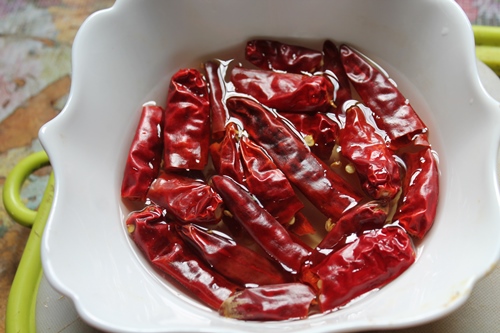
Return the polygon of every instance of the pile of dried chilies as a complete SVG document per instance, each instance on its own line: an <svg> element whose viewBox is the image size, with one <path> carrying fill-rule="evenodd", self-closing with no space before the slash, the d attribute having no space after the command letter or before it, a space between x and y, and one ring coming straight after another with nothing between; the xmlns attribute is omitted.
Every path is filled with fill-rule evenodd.
<svg viewBox="0 0 500 333"><path fill-rule="evenodd" d="M313 313L333 311L368 291L381 287L402 274L415 260L414 239L422 239L434 223L439 189L437 164L428 140L427 128L407 100L383 70L363 55L346 45L338 46L326 40L321 51L269 40L247 41L245 52L246 68L231 61L212 60L204 63L203 72L196 69L181 69L172 76L165 107L145 103L127 159L121 192L124 202L140 205L127 216L126 225L132 240L158 272L175 279L195 297L224 316L246 320L280 320L304 318ZM319 212L314 215L304 212L310 204ZM318 229L318 218L326 226Z"/></svg>

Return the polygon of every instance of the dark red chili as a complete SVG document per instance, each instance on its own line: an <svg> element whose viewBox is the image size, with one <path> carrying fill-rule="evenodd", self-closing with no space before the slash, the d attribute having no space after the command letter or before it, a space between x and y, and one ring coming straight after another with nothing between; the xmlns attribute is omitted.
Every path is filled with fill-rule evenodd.
<svg viewBox="0 0 500 333"><path fill-rule="evenodd" d="M243 246L238 244L228 236L217 231L213 230L204 230L197 226L191 224L181 227L180 233L186 241L194 247L199 255L213 268L228 279L242 286L248 286L263 285L285 283L288 279L283 271L279 269L265 257Z"/></svg>
<svg viewBox="0 0 500 333"><path fill-rule="evenodd" d="M240 140L241 155L245 173L245 183L251 193L256 196L267 211L277 219L280 223L285 224L289 223L297 212L304 207L304 204L299 200L287 178L280 169L279 170L262 148L245 136L242 136Z"/></svg>
<svg viewBox="0 0 500 333"><path fill-rule="evenodd" d="M121 197L125 199L136 201L144 201L149 187L158 174L161 165L163 149L163 136L162 132L164 111L160 106L152 105L144 105L141 112L141 116L132 141L125 166L121 189Z"/></svg>
<svg viewBox="0 0 500 333"><path fill-rule="evenodd" d="M352 98L350 83L343 66L339 51L336 45L330 40L326 40L323 44L323 62L322 71L327 75L334 74L337 82L338 86L335 85L334 93L334 97L333 101L337 108L337 110L341 110L341 108L344 102Z"/></svg>
<svg viewBox="0 0 500 333"><path fill-rule="evenodd" d="M178 234L174 223L167 223L160 217L161 209L156 205L145 209L142 213L132 214L127 220L127 228L131 237L134 242L148 258L151 264L163 274L173 278L197 297L201 302L214 309L218 309L224 301L240 287L215 272L193 253Z"/></svg>
<svg viewBox="0 0 500 333"><path fill-rule="evenodd" d="M216 175L212 177L212 185L221 196L223 198L225 207L230 211L232 215L248 232L262 248L286 270L293 274L299 271L303 263L309 255L309 251L299 244L294 242L287 230L271 215L255 201L251 195L229 177Z"/></svg>
<svg viewBox="0 0 500 333"><path fill-rule="evenodd" d="M226 67L223 62L216 60L212 61L204 62L204 66L209 87L210 107L211 113L210 118L211 124L212 138L218 140L223 137L227 120L227 111L224 103L225 85L224 78Z"/></svg>
<svg viewBox="0 0 500 333"><path fill-rule="evenodd" d="M291 73L314 72L320 69L323 56L321 52L300 46L287 44L272 40L251 40L247 42L245 52L245 59L261 69L285 71Z"/></svg>
<svg viewBox="0 0 500 333"><path fill-rule="evenodd" d="M316 296L313 290L306 285L299 283L289 283L287 284L278 284L245 289L237 292L225 300L219 310L219 314L226 317L243 320L279 320L298 319L307 318L311 304L314 303Z"/></svg>
<svg viewBox="0 0 500 333"><path fill-rule="evenodd" d="M362 187L372 198L379 199L390 200L397 195L401 187L401 181L400 177L399 166L394 157L392 151L388 148L384 139L368 121L360 106L354 105L346 110L345 123L339 134L339 143L342 155L352 162L362 181Z"/></svg>
<svg viewBox="0 0 500 333"><path fill-rule="evenodd" d="M363 56L346 45L340 47L341 58L346 72L352 84L365 104L375 113L377 125L386 132L390 139L393 147L396 148L410 144L428 146L426 135L427 130L426 126L419 117L407 99L398 89L385 73L382 72Z"/></svg>
<svg viewBox="0 0 500 333"><path fill-rule="evenodd" d="M388 227L377 230L373 230L359 236L359 238L326 257L321 263L305 270L303 280L317 290L319 306L322 312L334 310L350 301L356 297L376 288L382 287L403 273L415 260L415 255L411 239L401 227Z"/></svg>
<svg viewBox="0 0 500 333"><path fill-rule="evenodd" d="M330 80L323 76L319 75L304 75L300 74L276 72L265 70L248 69L240 67L234 67L231 73L231 80L237 92L250 95L266 106L282 111L293 112L327 112L331 106L333 95L333 86Z"/></svg>
<svg viewBox="0 0 500 333"><path fill-rule="evenodd" d="M432 226L436 215L439 196L439 172L436 159L431 149L427 148L416 152L402 154L403 160L406 166L406 173L403 184L403 191L398 208L393 219L395 221L399 221L399 224L410 234L418 238L423 238Z"/></svg>
<svg viewBox="0 0 500 333"><path fill-rule="evenodd" d="M231 113L241 120L250 137L266 150L278 167L286 175L290 182L294 185L324 214L328 217L336 219L347 209L354 206L360 201L361 197L347 182L334 172L323 162L313 155L302 139L292 132L282 119L265 109L257 103L247 98L233 97L227 100L227 106Z"/></svg>
<svg viewBox="0 0 500 333"><path fill-rule="evenodd" d="M221 219L223 211L221 197L208 185L200 180L174 173L166 172L161 172L157 179L152 183L148 193L148 197L151 201L167 210L167 213L173 216L179 221L183 223L205 223L212 224L217 223Z"/></svg>
<svg viewBox="0 0 500 333"><path fill-rule="evenodd" d="M326 113L296 113L280 112L280 114L290 121L298 132L299 131L304 137L304 140L314 154L322 160L327 161L329 160L338 138L339 128L339 124L331 118Z"/></svg>
<svg viewBox="0 0 500 333"><path fill-rule="evenodd" d="M164 168L168 170L186 169L193 170L202 170L206 165L208 161L210 138L210 107L208 91L206 84L200 72L195 69L181 69L172 76L168 92L165 111L164 134Z"/></svg>

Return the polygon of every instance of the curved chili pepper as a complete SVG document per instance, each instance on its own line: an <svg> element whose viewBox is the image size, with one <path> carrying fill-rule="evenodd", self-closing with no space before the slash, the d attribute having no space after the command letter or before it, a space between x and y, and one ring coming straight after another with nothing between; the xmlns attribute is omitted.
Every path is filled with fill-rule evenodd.
<svg viewBox="0 0 500 333"><path fill-rule="evenodd" d="M421 239L429 231L433 224L436 215L439 196L439 172L436 159L434 157L431 149L427 148L416 152L403 154L402 158L406 166L406 174L404 180L402 197L393 220L398 222L411 235Z"/></svg>
<svg viewBox="0 0 500 333"><path fill-rule="evenodd" d="M212 267L226 278L242 286L253 285L263 285L285 283L288 279L285 274L266 258L255 252L247 248L236 243L226 235L222 235L215 231L210 230L206 231L194 225L190 224L181 227L180 232L181 236L196 249L200 256Z"/></svg>
<svg viewBox="0 0 500 333"><path fill-rule="evenodd" d="M408 101L387 76L361 55L346 45L340 47L341 58L347 75L356 90L363 101L376 115L375 119L379 127L385 131L389 137L394 148L398 148L410 144L428 146L426 125L424 124Z"/></svg>
<svg viewBox="0 0 500 333"><path fill-rule="evenodd" d="M310 150L298 136L291 132L289 128L281 119L250 99L238 97L232 97L227 100L227 106L231 113L240 119L251 138L266 150L280 170L286 175L290 182L294 185L324 214L328 217L336 219L347 209L354 206L361 200L361 196L343 179L329 168L326 164L313 155Z"/></svg>
<svg viewBox="0 0 500 333"><path fill-rule="evenodd" d="M210 105L208 92L206 84L200 72L195 69L181 69L172 76L168 92L165 111L164 134L164 168L168 170L186 169L193 170L202 170L208 162L209 147L210 141Z"/></svg>
<svg viewBox="0 0 500 333"><path fill-rule="evenodd" d="M246 177L245 183L251 193L256 196L266 210L278 220L282 224L289 223L297 212L305 206L298 198L288 180L281 170L276 167L276 166L262 148L245 136L241 136L240 143L241 155Z"/></svg>
<svg viewBox="0 0 500 333"><path fill-rule="evenodd" d="M252 198L252 196L233 180L229 177L216 175L211 178L212 185L221 196L227 209L231 212L235 220L242 224L248 232L262 248L286 270L293 274L297 273L308 256L310 252L299 244L295 243L285 228Z"/></svg>
<svg viewBox="0 0 500 333"><path fill-rule="evenodd" d="M335 87L334 96L334 102L337 107L337 110L341 110L341 108L344 102L352 98L350 83L343 66L339 51L336 45L330 40L326 40L323 44L323 62L322 71L325 72L325 75L329 75L329 72L333 73L338 83L338 87Z"/></svg>
<svg viewBox="0 0 500 333"><path fill-rule="evenodd" d="M221 142L215 142L210 145L210 153L215 169L219 175L226 175L232 178L241 184L244 184L245 174L241 158L241 153L238 142L239 135L239 131L235 123L227 123L225 130L225 134Z"/></svg>
<svg viewBox="0 0 500 333"><path fill-rule="evenodd" d="M166 172L162 172L152 184L148 192L148 197L151 201L160 206L165 208L169 214L173 215L179 221L185 223L206 223L210 224L217 223L221 219L223 211L222 206L222 200L218 194L214 192L210 186L199 180L173 173Z"/></svg>
<svg viewBox="0 0 500 333"><path fill-rule="evenodd" d="M317 264L329 254L336 251L348 242L347 238L353 234L359 235L368 230L379 229L383 227L386 222L388 215L388 206L385 206L376 201L373 201L361 204L345 212L338 221L327 226L328 233L323 238L314 250L309 261L313 267Z"/></svg>
<svg viewBox="0 0 500 333"><path fill-rule="evenodd" d="M271 70L276 70L285 71L290 73L313 72L317 71L321 65L323 56L321 52L300 46L287 44L272 40L251 40L247 42L245 50L245 57L249 62L262 69Z"/></svg>
<svg viewBox="0 0 500 333"><path fill-rule="evenodd" d="M359 238L336 252L331 253L326 259L316 266L306 269L303 279L316 289L319 305L322 312L330 311L346 304L353 299L371 290L385 285L403 273L415 260L415 254L413 248L412 241L402 228L396 227L387 227L377 230L373 230L359 236Z"/></svg>
<svg viewBox="0 0 500 333"><path fill-rule="evenodd" d="M141 116L132 141L125 166L121 189L121 197L125 199L136 201L144 201L149 187L158 174L161 165L163 149L163 136L162 132L164 111L160 106L146 104L142 107Z"/></svg>
<svg viewBox="0 0 500 333"><path fill-rule="evenodd" d="M157 206L149 206L141 213L131 215L127 220L127 228L133 241L147 257L152 265L162 273L173 278L197 297L201 302L214 309L218 309L224 300L236 291L239 287L212 270L188 248L176 231L174 223L166 223L160 216L161 208Z"/></svg>
<svg viewBox="0 0 500 333"><path fill-rule="evenodd" d="M394 158L393 153L387 146L383 138L371 124L367 120L365 115L359 106L355 105L346 110L345 125L340 131L339 136L339 144L341 148L341 154L353 163L362 181L362 186L369 195L376 199L390 200L397 195L401 187L401 182L399 170L399 166Z"/></svg>
<svg viewBox="0 0 500 333"><path fill-rule="evenodd" d="M210 121L211 119L211 125L212 137L216 140L221 139L224 134L227 120L227 111L223 102L225 90L225 86L223 78L228 65L222 62L213 60L215 61L209 61L204 63L204 66L209 87L210 106L211 114Z"/></svg>
<svg viewBox="0 0 500 333"><path fill-rule="evenodd" d="M271 108L289 112L313 112L320 111L324 112L328 111L331 106L333 95L333 86L330 80L323 76L313 75L306 75L291 73L274 72L265 70L248 69L239 67L233 67L231 74L231 81L235 88L236 92L250 95L263 104Z"/></svg>
<svg viewBox="0 0 500 333"><path fill-rule="evenodd" d="M338 137L339 131L339 124L324 113L296 113L280 112L281 115L290 121L299 132L304 135L304 140L314 154L322 160L327 162L330 158Z"/></svg>
<svg viewBox="0 0 500 333"><path fill-rule="evenodd" d="M239 291L225 300L219 309L219 313L226 317L244 320L277 320L298 319L307 318L311 304L315 301L316 296L313 290L306 285L299 283L289 283L287 284L280 284L250 288Z"/></svg>

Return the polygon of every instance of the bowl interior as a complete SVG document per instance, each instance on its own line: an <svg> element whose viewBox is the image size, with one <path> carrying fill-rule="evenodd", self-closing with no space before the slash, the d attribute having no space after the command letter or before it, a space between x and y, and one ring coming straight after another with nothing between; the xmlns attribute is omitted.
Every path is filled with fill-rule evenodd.
<svg viewBox="0 0 500 333"><path fill-rule="evenodd" d="M40 138L50 157L56 176L56 199L43 240L42 255L45 274L55 289L72 298L80 314L85 320L102 329L127 332L198 331L236 332L241 331L292 331L327 332L400 327L424 322L446 314L460 305L467 297L473 285L495 262L500 251L499 200L496 171L500 116L498 104L485 93L479 82L475 65L473 36L467 18L453 1L383 1L355 0L331 1L323 0L297 1L147 1L118 0L112 9L94 14L82 27L74 43L73 78L70 100L60 115L41 129ZM429 127L433 146L439 156L441 177L440 201L435 226L418 248L419 258L411 268L394 282L339 311L301 321L278 323L249 323L225 319L188 296L175 284L158 277L132 246L123 224L126 211L120 203L119 192L125 159L142 104L152 100L164 105L169 77L180 68L198 66L203 61L215 56L224 59L241 57L245 41L254 37L272 38L318 48L325 39L350 44L373 58L385 67Z"/></svg>

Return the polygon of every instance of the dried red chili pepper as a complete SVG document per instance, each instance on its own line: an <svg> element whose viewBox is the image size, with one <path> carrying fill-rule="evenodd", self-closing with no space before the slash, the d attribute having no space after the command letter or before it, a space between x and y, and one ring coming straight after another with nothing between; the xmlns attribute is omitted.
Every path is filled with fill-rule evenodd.
<svg viewBox="0 0 500 333"><path fill-rule="evenodd" d="M242 161L245 173L245 183L250 192L256 196L266 210L272 215L282 224L289 223L297 212L305 206L298 198L288 180L281 170L276 167L276 166L262 148L245 136L241 136L240 145Z"/></svg>
<svg viewBox="0 0 500 333"><path fill-rule="evenodd" d="M329 254L336 251L348 242L347 238L353 234L360 234L368 230L381 229L386 222L388 215L388 207L376 201L373 201L361 204L349 210L341 216L339 220L333 223L330 221L327 222L326 228L328 232L316 247L311 255L309 262L313 265L317 264Z"/></svg>
<svg viewBox="0 0 500 333"><path fill-rule="evenodd" d="M164 134L164 168L168 170L184 169L197 170L202 170L207 163L208 159L210 139L210 108L209 97L207 87L200 72L195 69L181 69L172 76L168 92L165 111Z"/></svg>
<svg viewBox="0 0 500 333"><path fill-rule="evenodd" d="M226 235L224 235L219 232L211 230L206 231L194 225L191 224L181 227L180 232L184 239L195 248L200 256L212 267L226 278L242 286L251 285L261 285L285 283L289 278L265 257L247 248L236 243Z"/></svg>
<svg viewBox="0 0 500 333"><path fill-rule="evenodd" d="M424 124L408 101L393 83L386 74L382 72L366 59L358 53L346 45L340 47L341 58L348 77L364 103L375 113L377 125L386 132L389 137L394 148L398 148L410 144L428 146L426 125Z"/></svg>
<svg viewBox="0 0 500 333"><path fill-rule="evenodd" d="M212 185L224 200L225 207L231 212L233 216L248 232L262 248L286 270L293 274L297 273L310 253L304 247L294 241L284 227L252 198L252 196L233 180L229 177L216 175L212 177Z"/></svg>
<svg viewBox="0 0 500 333"><path fill-rule="evenodd" d="M313 72L318 71L321 65L323 56L321 52L315 50L300 46L288 44L272 40L261 40L257 39L248 41L245 50L245 59L261 69L285 71L290 73Z"/></svg>
<svg viewBox="0 0 500 333"><path fill-rule="evenodd" d="M415 260L415 254L413 248L412 241L402 228L396 227L388 227L376 230L360 235L358 239L348 244L336 252L332 253L319 264L311 268L306 268L303 277L304 281L310 284L317 291L319 305L322 312L330 311L348 303L352 299L376 288L382 287L403 273Z"/></svg>
<svg viewBox="0 0 500 333"><path fill-rule="evenodd" d="M340 131L339 136L339 143L342 155L352 162L356 169L362 181L362 186L367 193L373 198L378 199L390 200L397 195L401 187L401 182L399 170L399 166L394 157L392 151L388 148L384 139L368 121L360 106L354 105L346 110L345 125Z"/></svg>
<svg viewBox="0 0 500 333"><path fill-rule="evenodd" d="M277 320L298 319L307 318L311 304L315 301L316 295L310 287L300 283L289 283L285 284L271 285L245 289L237 292L225 300L219 310L219 313L223 316L236 319L247 320Z"/></svg>
<svg viewBox="0 0 500 333"><path fill-rule="evenodd" d="M430 148L415 152L402 154L402 158L406 166L406 173L403 184L403 191L398 208L393 219L395 221L399 221L399 224L410 234L418 238L423 238L432 226L436 215L439 193L439 172L436 160Z"/></svg>
<svg viewBox="0 0 500 333"><path fill-rule="evenodd" d="M151 201L160 206L165 208L169 214L173 215L179 221L185 223L206 223L210 224L217 223L221 219L223 211L222 204L222 200L218 194L214 192L212 188L201 180L195 179L177 174L162 171L152 184L148 192L148 197Z"/></svg>
<svg viewBox="0 0 500 333"><path fill-rule="evenodd" d="M354 206L360 201L361 197L350 185L334 172L323 162L316 157L299 137L290 131L289 127L278 117L250 99L238 97L233 97L227 100L227 106L231 113L241 120L250 137L266 150L278 167L286 175L290 182L294 185L306 196L309 201L328 217L336 219L347 209Z"/></svg>
<svg viewBox="0 0 500 333"><path fill-rule="evenodd" d="M330 158L338 137L339 129L339 124L324 113L296 113L280 112L280 114L291 122L297 130L304 136L304 140L314 154L322 160L327 162Z"/></svg>
<svg viewBox="0 0 500 333"><path fill-rule="evenodd" d="M280 110L290 112L327 112L331 106L333 95L333 86L330 80L323 76L313 75L306 75L291 73L274 72L265 70L248 69L239 67L233 67L231 74L231 80L237 92L250 95L266 106Z"/></svg>
<svg viewBox="0 0 500 333"><path fill-rule="evenodd" d="M127 220L127 228L133 241L147 257L152 265L161 272L173 278L197 297L201 302L214 309L218 309L224 300L237 290L238 286L215 272L198 258L186 245L176 231L174 223L165 223L160 216L161 208L157 206L149 206L142 213L132 214Z"/></svg>
<svg viewBox="0 0 500 333"><path fill-rule="evenodd" d="M142 107L141 116L132 141L125 166L121 189L121 197L125 199L136 201L144 201L149 187L158 174L161 164L163 149L163 136L162 132L164 112L163 108L159 106L147 104Z"/></svg>
<svg viewBox="0 0 500 333"><path fill-rule="evenodd" d="M239 131L235 123L228 123L225 130L225 134L221 142L215 142L210 145L210 153L215 169L219 175L226 175L232 178L241 184L244 184L245 173L241 159L241 152L239 148Z"/></svg>
<svg viewBox="0 0 500 333"><path fill-rule="evenodd" d="M323 44L323 63L322 70L326 75L330 75L329 71L334 74L339 86L335 86L334 95L334 102L338 110L340 110L344 102L352 98L350 83L343 66L341 58L340 53L336 45L330 40L326 40Z"/></svg>
<svg viewBox="0 0 500 333"><path fill-rule="evenodd" d="M316 231L314 227L309 220L303 213L299 212L297 213L296 213L294 218L292 222L286 225L287 229L288 230L292 233L298 236L302 236L312 234L314 234Z"/></svg>
<svg viewBox="0 0 500 333"><path fill-rule="evenodd" d="M217 60L204 62L204 66L209 87L210 106L211 114L210 120L211 124L212 137L216 140L221 139L224 134L227 120L227 111L223 99L224 99L225 89L224 76L227 69L227 63Z"/></svg>

